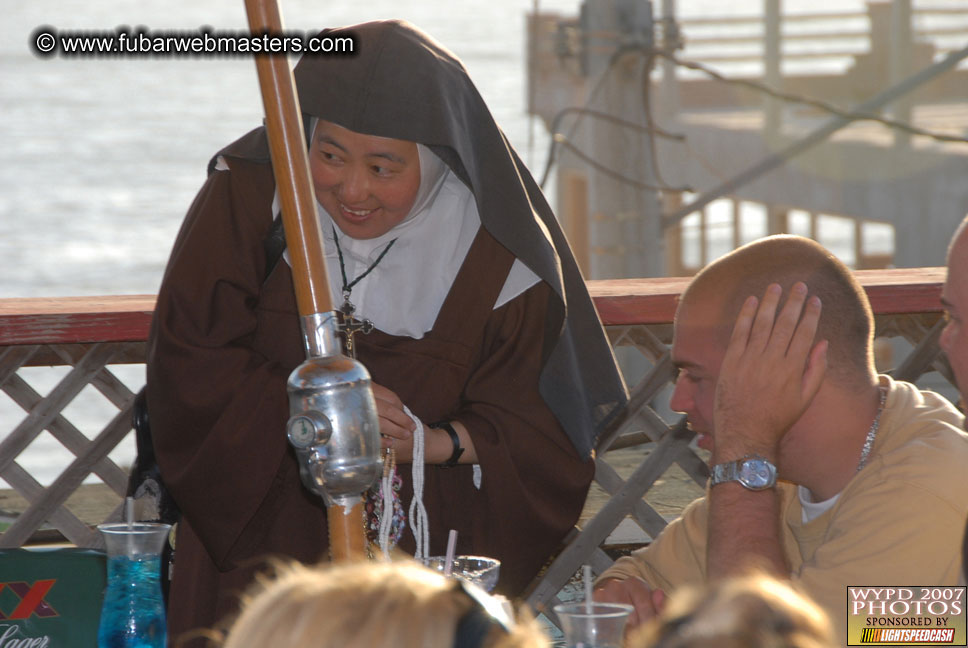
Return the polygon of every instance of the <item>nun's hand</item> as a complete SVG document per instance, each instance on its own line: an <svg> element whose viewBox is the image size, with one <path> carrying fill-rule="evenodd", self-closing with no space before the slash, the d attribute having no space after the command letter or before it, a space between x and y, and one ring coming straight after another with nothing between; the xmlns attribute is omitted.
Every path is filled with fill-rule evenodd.
<svg viewBox="0 0 968 648"><path fill-rule="evenodd" d="M397 462L407 463L412 462L413 434L416 424L404 410L404 405L396 393L385 387L376 383L371 383L372 390L376 403L381 436L381 445L382 449L393 448L397 454Z"/></svg>

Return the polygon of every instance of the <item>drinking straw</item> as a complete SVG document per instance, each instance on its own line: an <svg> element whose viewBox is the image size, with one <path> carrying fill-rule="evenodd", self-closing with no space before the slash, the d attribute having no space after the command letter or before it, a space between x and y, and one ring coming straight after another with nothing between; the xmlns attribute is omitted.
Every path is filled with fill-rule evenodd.
<svg viewBox="0 0 968 648"><path fill-rule="evenodd" d="M126 544L127 546L127 553L129 556L133 556L135 552L133 531L134 513L134 497L129 496L125 498L125 516L128 532Z"/></svg>
<svg viewBox="0 0 968 648"><path fill-rule="evenodd" d="M591 615L592 613L593 596L592 583L592 566L587 564L583 566L583 577L585 593L585 602L586 614Z"/></svg>
<svg viewBox="0 0 968 648"><path fill-rule="evenodd" d="M449 577L452 573L452 569L455 551L456 547L457 533L456 529L450 529L449 534L444 566L444 575Z"/></svg>

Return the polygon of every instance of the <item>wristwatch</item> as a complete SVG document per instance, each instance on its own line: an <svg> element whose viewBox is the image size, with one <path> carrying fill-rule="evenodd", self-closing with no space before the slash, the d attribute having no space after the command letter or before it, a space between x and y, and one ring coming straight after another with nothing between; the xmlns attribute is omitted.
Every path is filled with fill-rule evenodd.
<svg viewBox="0 0 968 648"><path fill-rule="evenodd" d="M740 459L712 466L711 473L710 486L732 481L738 481L741 485L750 490L757 491L768 489L776 486L777 472L775 465L763 457L756 455L748 455Z"/></svg>

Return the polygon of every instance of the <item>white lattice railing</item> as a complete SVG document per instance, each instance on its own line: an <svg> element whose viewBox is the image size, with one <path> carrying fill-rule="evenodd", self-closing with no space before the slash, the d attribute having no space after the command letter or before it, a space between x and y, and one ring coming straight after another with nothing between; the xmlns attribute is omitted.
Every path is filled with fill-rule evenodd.
<svg viewBox="0 0 968 648"><path fill-rule="evenodd" d="M90 523L82 521L73 510L71 497L90 475L104 483L115 498L109 520L119 516L128 474L107 455L131 433L130 412L135 386L126 385L111 368L144 361L144 345L154 301L153 296L124 296L109 298L84 298L0 300L0 390L24 412L20 419L0 421L0 477L29 503L0 535L0 549L29 544L44 524L52 527L68 541L80 546L98 546L99 540ZM590 502L582 524L540 580L533 584L528 601L544 610L581 565L589 562L597 573L612 562L602 547L619 525L634 525L644 538L656 535L675 511L649 500L655 484L675 470L701 487L707 476L706 464L690 445L691 434L661 406L673 372L667 352L676 297L689 280L680 278L588 282L591 291L615 349L635 349L646 371L631 390L631 403L600 442L596 468L596 502ZM878 336L906 340L909 351L889 363L895 376L913 381L930 372L935 380L952 382L949 368L936 343L940 332L940 292L945 270L937 268L857 272L870 297L876 315ZM50 485L43 485L18 463L18 457L45 431L59 441L72 455ZM95 389L109 403L102 420L84 429L72 422L66 409L84 389ZM41 365L69 368L49 391L40 394L21 374Z"/></svg>

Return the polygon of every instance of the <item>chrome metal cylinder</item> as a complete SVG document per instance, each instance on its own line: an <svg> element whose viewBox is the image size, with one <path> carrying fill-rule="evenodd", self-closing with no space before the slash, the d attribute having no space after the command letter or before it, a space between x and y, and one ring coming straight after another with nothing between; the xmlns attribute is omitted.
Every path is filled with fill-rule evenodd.
<svg viewBox="0 0 968 648"><path fill-rule="evenodd" d="M303 330L307 352L314 354L292 372L288 381L290 416L287 431L299 459L301 477L305 486L323 498L327 506L340 505L350 509L381 474L379 423L369 373L362 364L342 354L338 340L335 313L323 313L303 318Z"/></svg>
<svg viewBox="0 0 968 648"><path fill-rule="evenodd" d="M341 346L338 335L338 319L335 311L316 313L302 317L301 323L304 345L308 358L336 356L342 353Z"/></svg>

